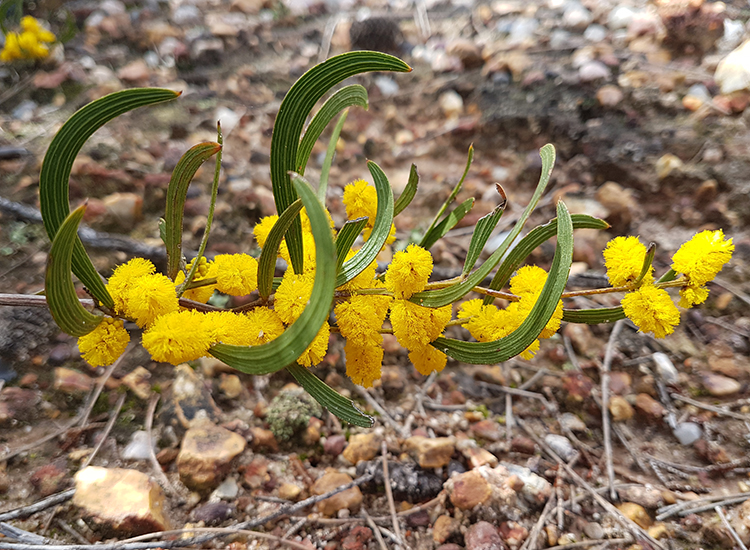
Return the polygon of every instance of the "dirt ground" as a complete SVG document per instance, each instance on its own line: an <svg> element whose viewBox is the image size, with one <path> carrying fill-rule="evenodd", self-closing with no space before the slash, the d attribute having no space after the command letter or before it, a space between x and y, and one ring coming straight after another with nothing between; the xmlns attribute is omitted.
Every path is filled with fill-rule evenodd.
<svg viewBox="0 0 750 550"><path fill-rule="evenodd" d="M716 280L706 305L684 312L676 334L659 341L633 327L566 325L529 362L517 358L501 365L471 366L452 361L438 376L419 376L393 337L385 336L384 379L367 393L345 377L343 342L335 337L316 374L377 418L372 430L344 426L327 413L307 412L301 429L281 408L293 378L284 371L263 378L232 372L211 361L196 362L192 375L153 360L137 345L110 374L82 361L74 339L61 333L44 309L0 307L0 522L25 530L15 540L34 546L28 532L74 548L127 539L128 532L103 529L69 500L75 476L96 447L91 465L144 471L165 490L168 521L173 528L227 527L269 517L254 528L276 538L262 539L235 533L193 546L241 549L289 546L311 548L467 548L741 548L750 542L750 360L749 276L750 164L747 94L722 95L713 75L716 65L732 48L711 37L712 3L694 12L678 2L640 3L584 2L591 20L570 25L568 3L429 4L429 34L412 8L378 3L357 4L230 2L166 3L130 1L67 5L78 30L50 62L37 66L0 68L0 293L32 294L42 289L48 240L32 209L38 208L38 174L45 150L61 123L83 104L124 86L163 86L184 92L177 101L134 111L109 123L84 146L71 175L71 204L89 200L86 222L93 229L126 238L87 247L102 275L132 256L135 242L150 248L157 266L164 267L157 227L171 170L190 145L215 138L215 122L221 118L225 133L222 179L208 254L257 251L251 229L261 217L275 213L268 164L272 127L281 100L295 79L320 59L360 45L397 53L414 68L411 73L366 75L352 79L368 88L370 108L350 110L331 174L327 205L338 228L346 217L341 197L345 183L368 176L366 158L382 166L398 195L406 184L412 162L420 172L419 190L411 206L397 218L397 248L421 235L463 171L470 143L477 153L458 200L476 198L472 212L432 250L438 279L460 274L474 223L497 205L496 182L502 185L510 202L496 233L508 231L532 194L541 166L537 149L551 142L559 154L549 190L527 227L552 219L556 200L563 199L571 211L606 218L608 231L578 230L570 289L606 286L601 251L612 236L630 234L657 245L654 267L664 273L679 245L700 229L723 229L737 247L733 259ZM175 390L179 376L198 377L191 403L248 444L221 475L232 482L212 491L190 491L178 472L177 457L185 432L181 398ZM328 467L361 481L362 503L327 514L312 505L272 518L279 507L311 497ZM498 484L484 504L466 509L457 501L456 475L524 466L510 502L498 496ZM213 164L200 169L186 203L185 247L197 250L208 211ZM622 5L644 10L663 23L633 36L616 33L609 15ZM414 437L451 438L451 459L440 467L421 467ZM143 429L153 434L158 463L124 457L125 450ZM603 365L610 367L610 397L621 406L605 428L600 407ZM340 453L360 433L378 444L358 465ZM523 17L539 25L528 37L514 43L509 27ZM15 517L4 514L62 492L59 503ZM726 4L723 19L745 23L750 14L742 2ZM316 182L328 140L318 142L306 177ZM566 307L616 306L616 296L575 300ZM608 491L605 430L612 445L615 496ZM384 491L380 441L389 459L393 498ZM548 268L555 248L544 244L528 261ZM58 6L40 5L36 14L61 29ZM520 496L533 478L542 485L536 501ZM388 20L358 27L365 9ZM126 377L140 367L148 374L141 386ZM587 30L598 24L609 33L597 42ZM161 548L179 544L181 535L164 535ZM495 536L482 531L483 521L498 527ZM0 530L0 549L14 534ZM100 397L92 398L97 380L105 384ZM554 35L561 22L568 36Z"/></svg>

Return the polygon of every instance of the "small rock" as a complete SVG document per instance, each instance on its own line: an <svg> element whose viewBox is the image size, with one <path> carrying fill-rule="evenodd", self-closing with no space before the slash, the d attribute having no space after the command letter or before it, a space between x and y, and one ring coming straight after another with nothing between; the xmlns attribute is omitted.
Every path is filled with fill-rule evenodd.
<svg viewBox="0 0 750 550"><path fill-rule="evenodd" d="M562 23L566 27L578 30L583 30L592 23L593 17L590 11L580 4L574 3L570 3L563 13Z"/></svg>
<svg viewBox="0 0 750 550"><path fill-rule="evenodd" d="M641 414L651 421L662 421L666 411L662 405L652 397L645 393L639 393L636 398L635 407Z"/></svg>
<svg viewBox="0 0 750 550"><path fill-rule="evenodd" d="M269 450L276 453L279 449L278 443L272 431L257 427L251 427L250 430L252 437L252 441L251 445L254 451Z"/></svg>
<svg viewBox="0 0 750 550"><path fill-rule="evenodd" d="M471 430L474 436L489 441L494 442L499 441L505 437L501 430L498 422L489 419L485 419L475 423L471 426Z"/></svg>
<svg viewBox="0 0 750 550"><path fill-rule="evenodd" d="M125 460L149 460L150 456L149 447L148 449L149 441L148 433L144 431L137 431L132 434L130 441L123 451L121 456Z"/></svg>
<svg viewBox="0 0 750 550"><path fill-rule="evenodd" d="M123 192L110 194L102 200L106 210L107 222L113 226L117 231L126 232L131 231L134 225L138 223L142 217L142 209L143 199L140 194Z"/></svg>
<svg viewBox="0 0 750 550"><path fill-rule="evenodd" d="M515 549L519 548L528 537L529 533L528 530L519 523L515 521L505 521L500 524L499 531L502 539L510 548Z"/></svg>
<svg viewBox="0 0 750 550"><path fill-rule="evenodd" d="M48 358L48 364L52 366L62 365L71 358L71 350L70 345L63 343L57 345L51 349Z"/></svg>
<svg viewBox="0 0 750 550"><path fill-rule="evenodd" d="M446 482L445 487L454 506L462 510L470 510L486 502L492 494L492 488L489 482L476 470L472 470L463 474L456 475Z"/></svg>
<svg viewBox="0 0 750 550"><path fill-rule="evenodd" d="M668 153L658 159L655 166L656 173L659 179L664 179L674 171L682 168L683 162L676 156Z"/></svg>
<svg viewBox="0 0 750 550"><path fill-rule="evenodd" d="M94 380L88 376L78 371L62 367L58 367L54 369L54 381L53 388L67 394L81 394L90 391L94 384Z"/></svg>
<svg viewBox="0 0 750 550"><path fill-rule="evenodd" d="M539 27L539 22L536 18L530 17L518 17L511 25L507 40L507 44L510 46L514 46L523 45L532 40Z"/></svg>
<svg viewBox="0 0 750 550"><path fill-rule="evenodd" d="M671 385L676 385L679 380L679 374L669 356L661 352L655 352L652 356L655 365L660 376L665 383Z"/></svg>
<svg viewBox="0 0 750 550"><path fill-rule="evenodd" d="M183 439L181 449L177 459L177 467L182 481L188 488L198 491L204 491L216 488L229 471L232 460L244 450L246 444L245 439L235 433L207 422L196 427L189 429Z"/></svg>
<svg viewBox="0 0 750 550"><path fill-rule="evenodd" d="M322 501L317 504L319 512L326 516L333 516L337 514L339 510L346 509L356 513L362 503L363 497L359 487L355 486L330 497ZM353 481L349 475L329 468L324 475L319 478L312 487L313 494L318 495L322 495L344 485Z"/></svg>
<svg viewBox="0 0 750 550"><path fill-rule="evenodd" d="M191 514L192 518L196 521L202 521L208 526L217 525L231 518L234 512L233 506L224 502L209 502L194 509Z"/></svg>
<svg viewBox="0 0 750 550"><path fill-rule="evenodd" d="M219 499L222 500L232 500L236 498L239 492L239 486L233 477L227 477L211 494L211 500Z"/></svg>
<svg viewBox="0 0 750 550"><path fill-rule="evenodd" d="M0 390L0 425L14 420L27 422L36 418L38 411L38 405L41 400L40 393L36 391L14 387L7 387Z"/></svg>
<svg viewBox="0 0 750 550"><path fill-rule="evenodd" d="M522 436L515 436L511 441L511 451L512 451L524 454L533 455L536 453L536 443L528 437Z"/></svg>
<svg viewBox="0 0 750 550"><path fill-rule="evenodd" d="M372 431L364 434L358 434L351 436L347 446L342 453L344 458L355 465L362 461L367 461L372 459L380 453L382 437L378 434Z"/></svg>
<svg viewBox="0 0 750 550"><path fill-rule="evenodd" d="M610 378L610 390L613 394L620 395L624 395L630 392L632 381L630 374L622 371L616 371L611 373Z"/></svg>
<svg viewBox="0 0 750 550"><path fill-rule="evenodd" d="M505 484L514 487L526 501L528 503L536 507L544 504L548 500L552 493L552 485L544 478L534 473L530 469L511 463L504 462L492 470L492 473L501 478L505 479ZM517 489L515 481L517 478L523 486Z"/></svg>
<svg viewBox="0 0 750 550"><path fill-rule="evenodd" d="M56 460L37 469L30 476L29 481L36 491L41 497L46 497L64 489L68 483L68 478L69 480L65 458Z"/></svg>
<svg viewBox="0 0 750 550"><path fill-rule="evenodd" d="M466 459L470 468L477 468L481 466L488 465L491 467L497 466L498 460L496 456L487 450L477 446L475 442L471 440L465 440L467 444L460 444L460 450Z"/></svg>
<svg viewBox="0 0 750 550"><path fill-rule="evenodd" d="M607 37L607 28L597 24L593 24L588 26L584 32L584 38L592 42L600 42L604 41Z"/></svg>
<svg viewBox="0 0 750 550"><path fill-rule="evenodd" d="M371 540L373 536L372 530L370 528L359 525L351 529L341 542L342 550L363 550L369 547L368 544Z"/></svg>
<svg viewBox="0 0 750 550"><path fill-rule="evenodd" d="M588 428L584 422L575 414L566 412L561 415L558 419L559 424L564 430L568 430L579 433L584 433L588 431Z"/></svg>
<svg viewBox="0 0 750 550"><path fill-rule="evenodd" d="M430 518L429 513L425 510L421 510L407 516L406 521L407 525L412 528L427 527L430 523Z"/></svg>
<svg viewBox="0 0 750 550"><path fill-rule="evenodd" d="M134 470L114 468L110 469L90 466L78 472L75 476L76 490L73 497L73 504L81 508L84 515L89 517L94 524L116 531L131 534L143 534L157 531L170 530L171 526L165 511L165 496L161 488L145 474Z"/></svg>
<svg viewBox="0 0 750 550"><path fill-rule="evenodd" d="M579 77L582 82L592 82L596 80L608 79L611 75L610 69L600 61L591 61L582 65L579 70Z"/></svg>
<svg viewBox="0 0 750 550"><path fill-rule="evenodd" d="M467 39L458 38L448 43L446 47L446 53L450 56L456 57L462 62L464 69L471 69L481 67L484 62L481 51L474 41Z"/></svg>
<svg viewBox="0 0 750 550"><path fill-rule="evenodd" d="M201 23L203 19L203 16L200 10L197 6L189 4L182 4L177 7L172 14L171 19L174 24L180 26L193 25L197 25Z"/></svg>
<svg viewBox="0 0 750 550"><path fill-rule="evenodd" d="M626 29L630 24L634 17L635 13L631 7L620 5L613 8L607 15L607 25L610 30Z"/></svg>
<svg viewBox="0 0 750 550"><path fill-rule="evenodd" d="M609 410L612 415L613 420L616 422L623 422L628 420L634 416L634 409L626 399L620 396L611 396L609 403Z"/></svg>
<svg viewBox="0 0 750 550"><path fill-rule="evenodd" d="M443 480L432 472L423 470L417 465L410 461L389 461L388 465L390 482L393 495L395 499L410 502L422 502L434 498L443 489ZM357 477L368 474L373 476L372 480L363 486L364 492L371 492L382 491L384 486L383 465L379 458L369 462L360 462L356 469ZM448 468L450 476L450 464Z"/></svg>
<svg viewBox="0 0 750 550"><path fill-rule="evenodd" d="M334 435L327 438L323 445L324 451L325 453L335 457L342 453L343 450L347 443L345 435Z"/></svg>
<svg viewBox="0 0 750 550"><path fill-rule="evenodd" d="M281 483L278 489L278 496L283 499L292 501L296 501L299 497L302 491L301 487L296 484L283 482L285 483Z"/></svg>
<svg viewBox="0 0 750 550"><path fill-rule="evenodd" d="M600 104L604 107L612 108L618 105L624 99L624 94L620 88L614 85L604 85L597 92L596 97Z"/></svg>
<svg viewBox="0 0 750 550"><path fill-rule="evenodd" d="M447 91L442 93L439 98L439 104L446 118L450 120L453 119L458 119L463 112L464 106L463 98L456 92L452 90Z"/></svg>
<svg viewBox="0 0 750 550"><path fill-rule="evenodd" d="M151 394L151 387L149 381L151 377L151 373L142 366L139 366L122 378L122 383L137 395L140 399L147 400Z"/></svg>
<svg viewBox="0 0 750 550"><path fill-rule="evenodd" d="M663 492L659 490L645 486L631 486L622 489L618 489L618 494L621 500L640 505L649 510L655 510L665 504Z"/></svg>
<svg viewBox="0 0 750 550"><path fill-rule="evenodd" d="M455 439L451 437L435 438L429 438L421 436L412 436L405 441L402 449L411 454L422 468L437 468L445 466L449 463L452 456L455 450Z"/></svg>
<svg viewBox="0 0 750 550"><path fill-rule="evenodd" d="M208 418L214 422L218 422L220 411L213 400L209 391L206 387L202 378L197 375L186 363L175 367L176 375L171 389L165 397L166 404L160 412L160 417L164 423L172 426L180 431L187 429L196 418Z"/></svg>
<svg viewBox="0 0 750 550"><path fill-rule="evenodd" d="M506 550L507 548L502 539L496 527L484 520L470 526L464 537L466 550Z"/></svg>
<svg viewBox="0 0 750 550"><path fill-rule="evenodd" d="M673 434L683 446L691 445L702 437L702 430L700 426L693 422L684 422L677 425L677 427L673 430Z"/></svg>
<svg viewBox="0 0 750 550"><path fill-rule="evenodd" d="M545 443L558 455L566 462L570 461L577 453L577 452L568 438L557 434L548 434L544 439Z"/></svg>
<svg viewBox="0 0 750 550"><path fill-rule="evenodd" d="M137 59L126 65L117 71L117 76L122 80L130 83L139 84L147 84L150 77L150 70L146 62L142 59Z"/></svg>
<svg viewBox="0 0 750 550"><path fill-rule="evenodd" d="M219 388L228 399L236 399L242 392L243 386L238 376L233 374L222 374Z"/></svg>
<svg viewBox="0 0 750 550"><path fill-rule="evenodd" d="M628 518L644 529L647 529L654 523L644 507L638 504L631 502L624 502L616 507Z"/></svg>
<svg viewBox="0 0 750 550"><path fill-rule="evenodd" d="M741 389L741 385L738 381L728 377L713 373L702 373L702 383L707 392L714 397L722 397L732 395L736 393Z"/></svg>
<svg viewBox="0 0 750 550"><path fill-rule="evenodd" d="M246 485L252 489L258 489L271 479L268 473L268 461L263 455L256 455L253 459L244 469L243 476L243 480Z"/></svg>
<svg viewBox="0 0 750 550"><path fill-rule="evenodd" d="M458 532L460 525L456 519L446 514L445 514L438 517L435 521L433 527L433 539L436 544L444 544L447 540Z"/></svg>

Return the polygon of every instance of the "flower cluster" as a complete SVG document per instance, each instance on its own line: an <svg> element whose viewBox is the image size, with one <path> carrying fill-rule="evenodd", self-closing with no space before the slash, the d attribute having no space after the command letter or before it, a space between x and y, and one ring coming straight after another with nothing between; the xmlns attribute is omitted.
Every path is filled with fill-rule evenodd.
<svg viewBox="0 0 750 550"><path fill-rule="evenodd" d="M41 26L38 20L31 16L26 16L21 19L21 32L11 31L6 34L4 47L0 51L0 61L7 62L18 60L33 60L46 58L49 54L49 49L47 44L54 42L56 39L55 35Z"/></svg>
<svg viewBox="0 0 750 550"><path fill-rule="evenodd" d="M673 333L680 320L679 310L663 286L658 282L654 282L653 267L649 266L646 275L638 282L638 278L643 270L647 249L636 237L618 237L609 242L604 252L605 263L609 280L613 286L631 286L621 303L625 314L642 332L651 332L657 339ZM688 308L704 302L708 295L707 283L712 280L730 259L734 248L731 238L725 239L722 230L712 231L707 230L699 233L682 245L672 258L672 272L684 275L676 281L680 287L680 307Z"/></svg>

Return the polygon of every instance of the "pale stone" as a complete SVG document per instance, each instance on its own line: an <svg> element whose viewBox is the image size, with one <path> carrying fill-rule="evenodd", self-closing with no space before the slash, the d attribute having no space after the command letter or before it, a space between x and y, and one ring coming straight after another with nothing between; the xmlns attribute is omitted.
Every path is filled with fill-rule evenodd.
<svg viewBox="0 0 750 550"><path fill-rule="evenodd" d="M715 397L722 397L732 395L736 393L741 389L741 385L738 381L728 377L712 373L704 373L702 377L702 382L704 387L709 394Z"/></svg>
<svg viewBox="0 0 750 550"><path fill-rule="evenodd" d="M362 434L358 434L351 436L347 446L342 453L344 458L355 465L362 461L367 461L372 459L379 454L382 440L381 436L373 432Z"/></svg>
<svg viewBox="0 0 750 550"><path fill-rule="evenodd" d="M633 417L634 413L633 407L630 404L626 399L620 396L614 396L610 398L609 407L608 407L614 421L619 422L626 421Z"/></svg>
<svg viewBox="0 0 750 550"><path fill-rule="evenodd" d="M293 483L288 483L284 482L286 483L281 483L278 489L278 494L279 498L292 501L296 501L300 495L302 491L301 487Z"/></svg>
<svg viewBox="0 0 750 550"><path fill-rule="evenodd" d="M177 459L177 466L180 477L184 484L192 490L205 491L217 487L230 470L232 460L244 450L246 443L244 438L235 433L207 422L198 426L190 428L183 439L181 449Z"/></svg>
<svg viewBox="0 0 750 550"><path fill-rule="evenodd" d="M90 391L94 384L94 380L88 376L75 370L62 367L58 367L54 369L54 389L68 394L83 393Z"/></svg>
<svg viewBox="0 0 750 550"><path fill-rule="evenodd" d="M653 521L644 507L638 504L631 502L624 502L617 506L621 513L644 529L648 529L653 523Z"/></svg>
<svg viewBox="0 0 750 550"><path fill-rule="evenodd" d="M363 497L360 488L355 486L330 497L318 503L318 510L324 515L329 517L335 515L341 510L347 509L352 512L357 511L362 503ZM334 469L329 468L324 475L317 480L312 488L312 492L316 495L322 495L353 481L348 474L339 472Z"/></svg>
<svg viewBox="0 0 750 550"><path fill-rule="evenodd" d="M122 378L122 383L132 391L141 399L146 400L150 397L151 391L151 387L148 381L150 380L151 374L148 370L141 366L139 366Z"/></svg>
<svg viewBox="0 0 750 550"><path fill-rule="evenodd" d="M233 374L222 374L219 388L228 399L233 399L239 396L242 392L243 386L238 376Z"/></svg>
<svg viewBox="0 0 750 550"><path fill-rule="evenodd" d="M89 517L92 522L107 529L132 534L141 534L172 529L165 510L165 496L161 488L145 474L134 470L114 468L110 469L90 466L78 472L75 476L76 488L72 503L82 509L84 515Z"/></svg>
<svg viewBox="0 0 750 550"><path fill-rule="evenodd" d="M445 466L449 463L452 456L455 450L455 439L451 437L437 438L429 438L421 436L412 436L404 442L404 450L412 455L422 468L437 468Z"/></svg>
<svg viewBox="0 0 750 550"><path fill-rule="evenodd" d="M462 474L458 474L446 482L445 486L452 504L462 510L470 510L488 501L492 494L492 488L490 484L481 474L478 470L472 470Z"/></svg>

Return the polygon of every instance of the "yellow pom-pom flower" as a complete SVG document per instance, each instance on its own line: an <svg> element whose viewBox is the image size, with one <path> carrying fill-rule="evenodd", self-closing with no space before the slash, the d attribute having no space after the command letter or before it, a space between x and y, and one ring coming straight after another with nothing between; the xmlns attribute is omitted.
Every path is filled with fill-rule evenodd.
<svg viewBox="0 0 750 550"><path fill-rule="evenodd" d="M243 296L249 294L257 289L257 277L258 263L256 259L246 254L222 254L215 257L213 262L216 267L217 288L219 291L232 296Z"/></svg>
<svg viewBox="0 0 750 550"><path fill-rule="evenodd" d="M687 285L689 286L682 287L679 292L681 298L679 304L680 307L687 308L700 304L706 301L710 290L704 286L699 286Z"/></svg>
<svg viewBox="0 0 750 550"><path fill-rule="evenodd" d="M391 307L390 319L393 328L393 332L401 346L409 350L415 350L420 349L440 336L451 317L451 304L440 308L427 308L405 300L395 300Z"/></svg>
<svg viewBox="0 0 750 550"><path fill-rule="evenodd" d="M144 333L142 339L143 346L151 355L155 361L166 362L176 365L188 361L195 360L206 355L215 335L206 319L205 314L192 310L185 310L169 313L158 317Z"/></svg>
<svg viewBox="0 0 750 550"><path fill-rule="evenodd" d="M731 238L725 240L722 230L712 231L707 230L699 233L683 244L673 257L672 269L676 272L684 274L689 279L691 286L701 286L712 280L731 258L734 248Z"/></svg>
<svg viewBox="0 0 750 550"><path fill-rule="evenodd" d="M512 312L514 319L517 323L509 332L516 329L528 316L539 297L549 274L539 266L525 266L518 270L517 274L510 280L510 288L512 292L520 297L520 301L510 305L508 309ZM563 312L563 303L560 299L551 318L539 336L541 338L549 338L560 329Z"/></svg>
<svg viewBox="0 0 750 550"><path fill-rule="evenodd" d="M383 321L378 314L376 307L376 302L372 300L372 296L360 295L355 295L350 300L336 305L334 311L340 332L346 339L361 342L366 341L378 333Z"/></svg>
<svg viewBox="0 0 750 550"><path fill-rule="evenodd" d="M278 215L270 215L262 218L255 226L253 230L254 236L260 248L264 248L269 233L278 219Z"/></svg>
<svg viewBox="0 0 750 550"><path fill-rule="evenodd" d="M666 290L658 288L651 284L645 284L639 289L625 295L621 302L625 315L643 332L652 332L656 338L662 338L674 332L674 327L680 323L680 313Z"/></svg>
<svg viewBox="0 0 750 550"><path fill-rule="evenodd" d="M447 358L446 354L429 345L413 351L409 353L409 358L418 372L423 375L427 376L433 372L439 372L443 370L447 362Z"/></svg>
<svg viewBox="0 0 750 550"><path fill-rule="evenodd" d="M78 347L83 358L93 367L112 365L124 352L130 340L129 334L124 328L123 320L105 317L102 321L93 331L78 339Z"/></svg>
<svg viewBox="0 0 750 550"><path fill-rule="evenodd" d="M127 307L128 294L133 284L141 277L155 273L155 267L152 262L143 258L137 257L119 266L115 269L107 284L107 289L114 301L115 308L115 312L128 317L132 316Z"/></svg>
<svg viewBox="0 0 750 550"><path fill-rule="evenodd" d="M353 382L366 388L371 387L374 381L381 378L382 363L384 354L382 343L382 336L377 333L377 338L370 340L363 341L347 340L344 347L346 359L346 373Z"/></svg>
<svg viewBox="0 0 750 550"><path fill-rule="evenodd" d="M297 360L300 365L307 367L313 366L319 364L324 358L328 348L330 332L330 325L325 321L313 341Z"/></svg>
<svg viewBox="0 0 750 550"><path fill-rule="evenodd" d="M612 286L622 286L636 281L642 270L647 251L646 247L634 236L618 237L608 242L603 254L607 271L607 275ZM648 284L653 280L652 267L644 278L644 283Z"/></svg>
<svg viewBox="0 0 750 550"><path fill-rule="evenodd" d="M468 321L464 326L475 339L479 342L484 342L491 341L495 338L498 331L498 309L493 305L483 305L482 299L474 299L463 303L457 315L459 319L468 319Z"/></svg>
<svg viewBox="0 0 750 550"><path fill-rule="evenodd" d="M284 323L289 324L293 323L302 313L307 305L312 292L314 282L314 278L312 274L308 273L298 275L293 273L293 271L290 267L286 272L279 287L275 293L274 302L274 306L275 310Z"/></svg>
<svg viewBox="0 0 750 550"><path fill-rule="evenodd" d="M184 298L202 303L206 303L213 295L216 285L205 285L186 290L183 294ZM201 257L192 282L197 283L203 280L216 277L217 270L216 265L212 262L208 262L205 257ZM175 279L175 284L178 286L183 283L186 277L186 273L190 271L194 261L192 261L186 265L185 272L179 271Z"/></svg>
<svg viewBox="0 0 750 550"><path fill-rule="evenodd" d="M425 287L432 272L433 266L433 260L430 252L416 245L412 244L402 251L396 253L386 273L385 283L388 290L392 292L396 298L409 299L414 293L422 291Z"/></svg>
<svg viewBox="0 0 750 550"><path fill-rule="evenodd" d="M220 343L241 346L247 346L251 344L252 337L251 335L252 325L248 318L243 314L229 311L213 311L204 314L204 322L205 330L211 331L211 343Z"/></svg>
<svg viewBox="0 0 750 550"><path fill-rule="evenodd" d="M141 328L148 326L158 317L178 310L179 306L174 284L169 278L162 274L151 274L137 278L129 288L126 299L126 308L130 315Z"/></svg>
<svg viewBox="0 0 750 550"><path fill-rule="evenodd" d="M511 278L509 285L511 292L519 296L526 294L535 294L540 293L542 288L546 281L548 273L545 270L537 266L523 266L517 270L516 275Z"/></svg>
<svg viewBox="0 0 750 550"><path fill-rule="evenodd" d="M250 340L248 345L261 345L270 342L279 336L284 332L285 328L283 323L277 312L266 307L257 307L245 315L251 323L248 329Z"/></svg>
<svg viewBox="0 0 750 550"><path fill-rule="evenodd" d="M19 34L15 32L8 32L5 38L5 43L3 48L0 52L0 61L9 62L24 58L24 53L21 49L19 42Z"/></svg>
<svg viewBox="0 0 750 550"><path fill-rule="evenodd" d="M356 218L367 217L369 227L373 226L377 210L377 194L376 189L363 179L359 179L345 186L343 196L343 202L346 208L347 218L351 220Z"/></svg>

